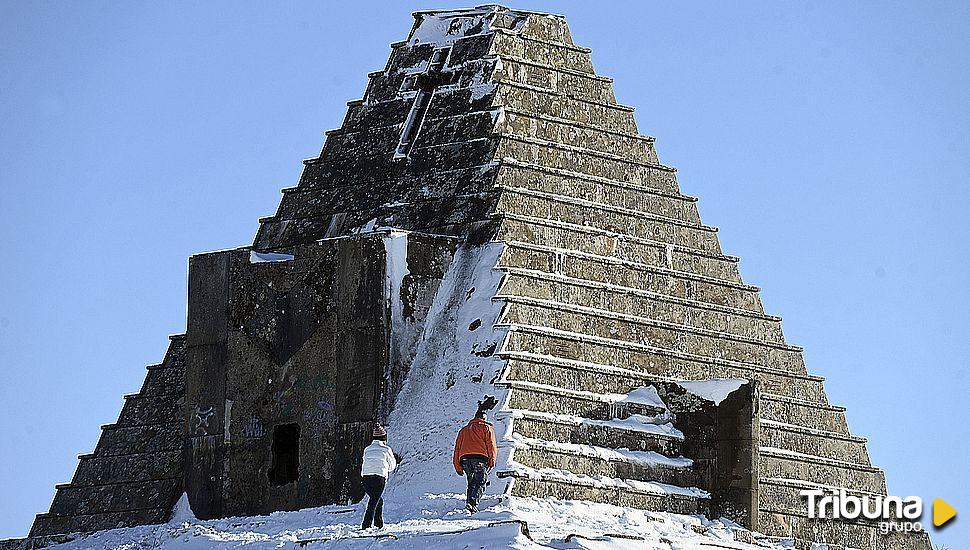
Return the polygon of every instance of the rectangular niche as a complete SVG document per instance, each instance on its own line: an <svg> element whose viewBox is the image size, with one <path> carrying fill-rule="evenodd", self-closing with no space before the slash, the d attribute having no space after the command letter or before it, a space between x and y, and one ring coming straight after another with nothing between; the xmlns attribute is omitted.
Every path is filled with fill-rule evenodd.
<svg viewBox="0 0 970 550"><path fill-rule="evenodd" d="M300 427L297 423L276 425L273 432L272 457L272 463L267 475L271 483L276 486L280 486L297 481L299 474Z"/></svg>

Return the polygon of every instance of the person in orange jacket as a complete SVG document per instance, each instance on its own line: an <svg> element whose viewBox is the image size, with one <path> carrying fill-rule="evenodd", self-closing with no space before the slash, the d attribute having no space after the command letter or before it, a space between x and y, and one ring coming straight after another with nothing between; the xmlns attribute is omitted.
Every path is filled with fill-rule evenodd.
<svg viewBox="0 0 970 550"><path fill-rule="evenodd" d="M467 481L466 498L466 509L471 513L477 512L479 502L485 491L488 473L495 466L497 455L497 446L493 425L487 421L486 411L494 407L497 403L494 397L486 396L485 400L480 403L474 418L464 427L459 431L456 441L453 459L455 470L460 475L465 475Z"/></svg>

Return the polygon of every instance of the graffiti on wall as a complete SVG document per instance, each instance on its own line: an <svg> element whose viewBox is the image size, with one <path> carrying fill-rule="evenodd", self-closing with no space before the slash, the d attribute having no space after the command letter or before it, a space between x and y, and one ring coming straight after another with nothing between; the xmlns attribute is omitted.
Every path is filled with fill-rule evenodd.
<svg viewBox="0 0 970 550"><path fill-rule="evenodd" d="M209 435L210 426L210 422L215 412L214 406L211 406L204 408L196 404L191 421L191 429L193 435L202 436Z"/></svg>
<svg viewBox="0 0 970 550"><path fill-rule="evenodd" d="M311 410L306 413L305 418L307 425L317 430L325 429L336 425L337 419L336 407L332 400L325 399L320 399Z"/></svg>
<svg viewBox="0 0 970 550"><path fill-rule="evenodd" d="M242 429L241 436L247 439L257 439L262 438L265 434L265 430L260 419L254 415L246 423Z"/></svg>

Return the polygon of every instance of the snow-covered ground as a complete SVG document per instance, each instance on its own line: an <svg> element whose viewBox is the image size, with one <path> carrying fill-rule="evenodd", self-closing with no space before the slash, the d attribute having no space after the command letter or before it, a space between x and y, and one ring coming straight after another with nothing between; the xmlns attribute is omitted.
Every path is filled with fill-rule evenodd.
<svg viewBox="0 0 970 550"><path fill-rule="evenodd" d="M600 504L487 495L480 513L471 516L463 509L463 494L426 494L411 503L395 502L385 508L385 529L361 531L359 527L363 514L363 503L355 506L330 506L291 512L280 512L265 516L204 521L193 519L183 499L169 524L119 529L92 534L55 547L59 550L89 549L122 550L148 549L209 550L234 548L259 549L335 548L342 549L396 548L425 550L448 549L631 549L645 550L732 549L742 550L791 548L790 544L750 538L751 534L726 521L710 521L701 517L648 512ZM754 542L737 542L736 537Z"/></svg>

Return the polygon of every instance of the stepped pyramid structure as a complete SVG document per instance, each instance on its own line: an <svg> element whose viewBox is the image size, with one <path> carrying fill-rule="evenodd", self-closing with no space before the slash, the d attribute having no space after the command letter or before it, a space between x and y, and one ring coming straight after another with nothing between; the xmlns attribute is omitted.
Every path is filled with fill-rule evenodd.
<svg viewBox="0 0 970 550"><path fill-rule="evenodd" d="M262 219L253 246L195 256L190 260L187 334L174 336L163 363L150 367L142 391L128 397L117 423L107 425L93 454L82 455L73 481L59 486L49 513L37 516L31 537L166 521L175 501L185 491L200 518L264 513L359 499L358 456L375 421L453 438L455 426L436 417L448 402L470 413L483 393L499 395L502 403L495 420L502 444L498 488L510 495L589 500L660 511L728 517L765 535L838 548L930 548L927 535L880 534L875 522L809 518L800 489L845 489L856 495L886 495L885 474L870 463L865 439L849 432L842 407L829 403L820 377L807 372L800 348L785 341L779 318L764 312L757 288L741 280L737 258L722 253L715 229L700 222L695 198L681 194L674 169L659 162L653 138L639 135L632 108L617 103L609 78L595 74L588 49L574 45L563 17L489 6L465 10L418 12L407 40L394 44L386 68L370 74L364 98L351 102L341 128L329 132L320 156L307 160L298 185L285 189L276 215ZM441 465L444 448L426 460ZM401 468L420 468L418 457Z"/></svg>

